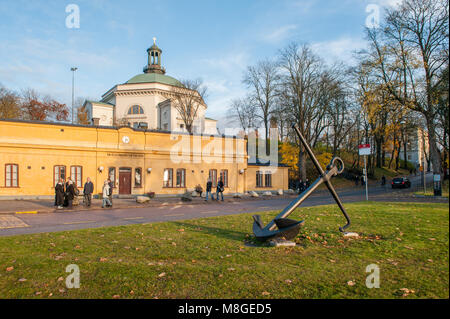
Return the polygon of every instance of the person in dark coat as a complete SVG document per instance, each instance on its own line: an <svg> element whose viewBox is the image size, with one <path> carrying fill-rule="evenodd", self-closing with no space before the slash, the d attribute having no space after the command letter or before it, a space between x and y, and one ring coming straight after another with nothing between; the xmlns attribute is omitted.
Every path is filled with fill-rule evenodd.
<svg viewBox="0 0 450 319"><path fill-rule="evenodd" d="M67 205L68 208L72 208L73 204L73 200L75 196L75 191L74 187L73 182L69 179L67 183L66 193L67 199L68 204Z"/></svg>
<svg viewBox="0 0 450 319"><path fill-rule="evenodd" d="M112 179L108 178L109 191L109 195L108 197L111 204L111 208L113 204L113 193L114 183L110 180Z"/></svg>
<svg viewBox="0 0 450 319"><path fill-rule="evenodd" d="M365 180L364 176L365 175L361 176L361 185L364 186L365 184Z"/></svg>
<svg viewBox="0 0 450 319"><path fill-rule="evenodd" d="M68 207L68 195L67 191L69 184L70 181L71 183L71 179L69 176L68 178L64 185L64 191L65 189L64 198L64 202L63 206L66 207Z"/></svg>
<svg viewBox="0 0 450 319"><path fill-rule="evenodd" d="M92 183L90 178L88 176L86 182L84 186L83 193L85 201L85 205L88 207L92 206L91 205L92 194L94 189L93 183Z"/></svg>
<svg viewBox="0 0 450 319"><path fill-rule="evenodd" d="M206 184L206 194L205 201L208 201L208 194L210 195L212 200L214 200L214 199L213 195L211 191L212 191L212 183L211 179L208 179L207 183Z"/></svg>
<svg viewBox="0 0 450 319"><path fill-rule="evenodd" d="M223 179L219 179L219 181L217 185L216 194L216 201L220 200L219 199L219 192L221 195L221 201L224 201L223 193L224 189L224 184L222 180Z"/></svg>
<svg viewBox="0 0 450 319"><path fill-rule="evenodd" d="M59 210L60 209L63 208L64 200L64 180L61 178L59 182L56 184L55 189L55 204Z"/></svg>

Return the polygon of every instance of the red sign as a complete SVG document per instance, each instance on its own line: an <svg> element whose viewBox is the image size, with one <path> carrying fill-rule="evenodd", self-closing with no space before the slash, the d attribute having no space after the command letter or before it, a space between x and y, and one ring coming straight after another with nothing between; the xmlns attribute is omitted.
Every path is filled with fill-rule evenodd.
<svg viewBox="0 0 450 319"><path fill-rule="evenodd" d="M370 155L370 150L371 152L370 145L371 144L361 144L357 147L359 147L359 155Z"/></svg>

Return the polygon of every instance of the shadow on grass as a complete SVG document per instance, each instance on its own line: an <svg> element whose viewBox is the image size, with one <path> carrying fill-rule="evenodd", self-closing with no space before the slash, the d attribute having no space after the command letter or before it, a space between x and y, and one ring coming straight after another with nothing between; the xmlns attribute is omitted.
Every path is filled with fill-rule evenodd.
<svg viewBox="0 0 450 319"><path fill-rule="evenodd" d="M236 241L243 242L249 238L245 236L249 234L248 233L226 229L208 226L202 225L191 224L186 222L173 221L172 223L178 225L191 231L194 231L200 233L206 233L210 235Z"/></svg>

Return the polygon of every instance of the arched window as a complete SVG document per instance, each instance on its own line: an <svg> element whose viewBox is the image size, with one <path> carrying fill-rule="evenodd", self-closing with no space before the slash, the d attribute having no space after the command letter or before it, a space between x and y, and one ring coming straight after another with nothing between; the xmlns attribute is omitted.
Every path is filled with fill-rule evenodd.
<svg viewBox="0 0 450 319"><path fill-rule="evenodd" d="M133 105L135 106L130 107L128 111L129 116L131 114L144 114L143 108L142 107L138 105Z"/></svg>

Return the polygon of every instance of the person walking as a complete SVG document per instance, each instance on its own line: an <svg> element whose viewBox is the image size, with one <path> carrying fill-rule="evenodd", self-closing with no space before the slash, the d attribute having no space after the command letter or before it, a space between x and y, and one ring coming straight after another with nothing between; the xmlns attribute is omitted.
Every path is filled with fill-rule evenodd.
<svg viewBox="0 0 450 319"><path fill-rule="evenodd" d="M102 190L103 200L102 204L102 208L109 207L113 206L112 205L109 198L110 191L110 187L108 182L107 179L104 183Z"/></svg>
<svg viewBox="0 0 450 319"><path fill-rule="evenodd" d="M66 191L67 201L67 207L71 209L73 206L73 202L75 195L75 191L73 183L71 179L69 179L67 183Z"/></svg>
<svg viewBox="0 0 450 319"><path fill-rule="evenodd" d="M361 176L361 185L364 186L365 184L365 180L364 176L365 175Z"/></svg>
<svg viewBox="0 0 450 319"><path fill-rule="evenodd" d="M113 195L114 183L110 180L112 179L108 178L109 192L108 199L109 197L110 204L112 208L113 202Z"/></svg>
<svg viewBox="0 0 450 319"><path fill-rule="evenodd" d="M205 201L208 201L208 193L211 197L211 200L215 200L214 199L213 195L211 191L212 189L212 182L210 178L208 178L206 185L206 194Z"/></svg>
<svg viewBox="0 0 450 319"><path fill-rule="evenodd" d="M57 209L61 209L63 208L64 200L64 180L61 178L58 182L55 187L55 204L57 207Z"/></svg>
<svg viewBox="0 0 450 319"><path fill-rule="evenodd" d="M359 177L357 174L355 177L355 185L358 186L359 182Z"/></svg>
<svg viewBox="0 0 450 319"><path fill-rule="evenodd" d="M221 195L221 201L224 201L223 193L224 189L224 184L221 178L220 177L218 184L217 183L216 194L216 201L220 200L219 199L219 192Z"/></svg>
<svg viewBox="0 0 450 319"><path fill-rule="evenodd" d="M85 206L90 207L91 205L92 194L94 189L93 183L91 181L90 177L87 177L86 183L85 183L83 191L84 199Z"/></svg>

